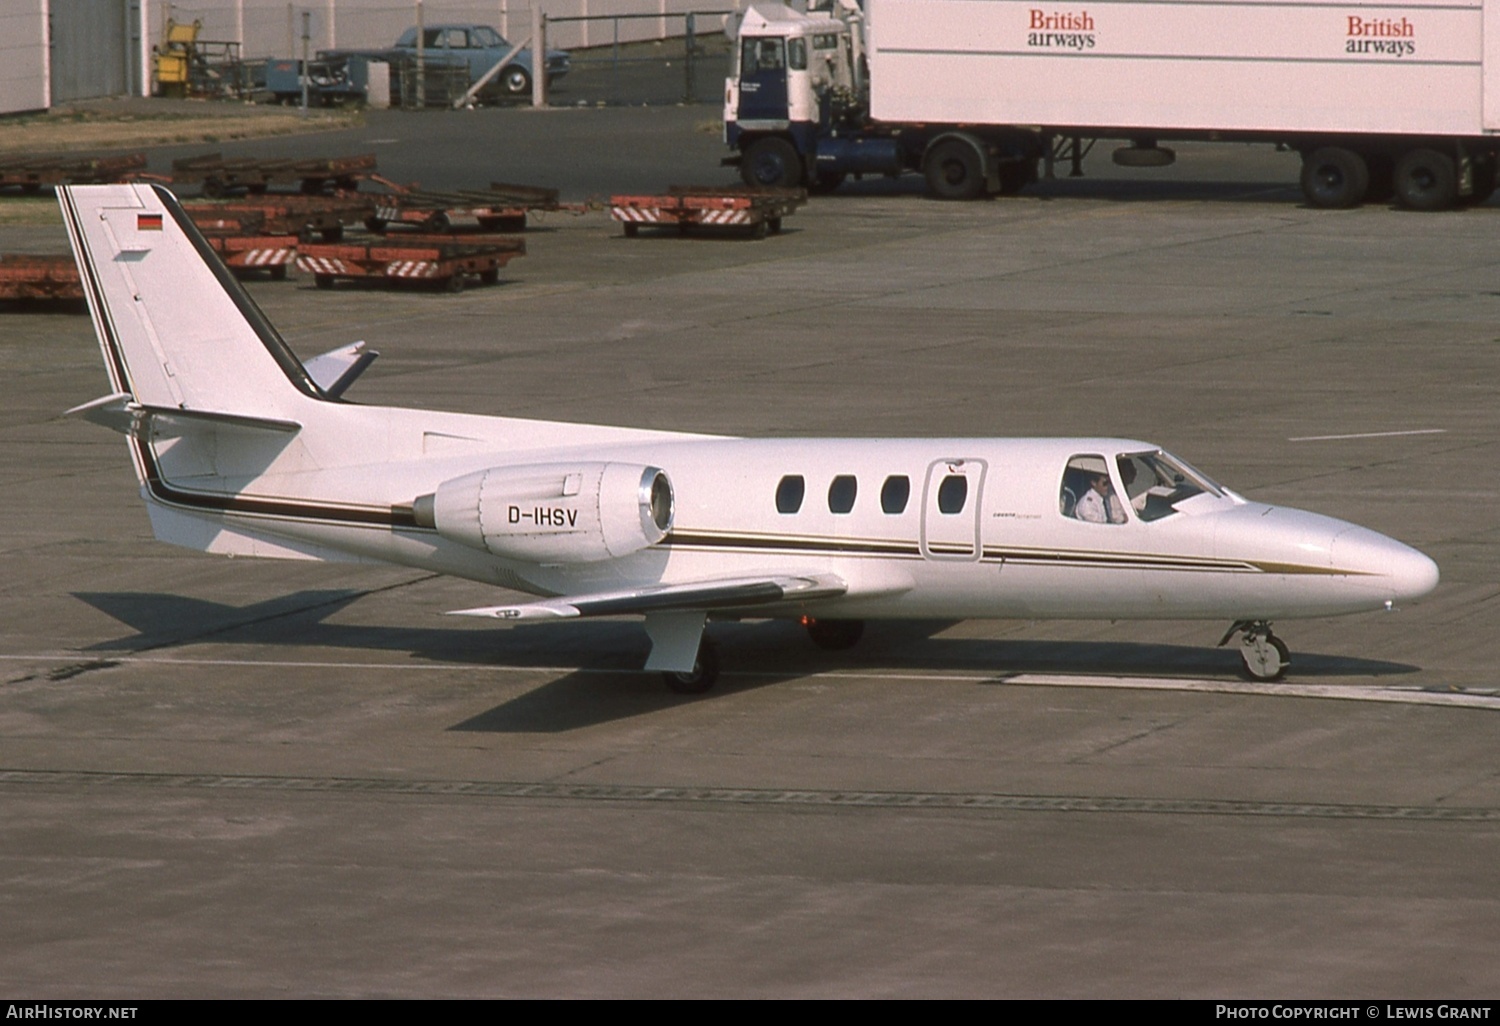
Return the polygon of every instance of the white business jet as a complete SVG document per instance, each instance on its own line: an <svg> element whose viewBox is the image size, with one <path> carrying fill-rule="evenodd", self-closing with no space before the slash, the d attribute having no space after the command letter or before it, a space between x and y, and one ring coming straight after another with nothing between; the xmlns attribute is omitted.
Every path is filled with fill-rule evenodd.
<svg viewBox="0 0 1500 1026"><path fill-rule="evenodd" d="M682 692L704 691L718 675L717 657L703 634L708 617L797 618L821 647L843 648L856 642L867 618L1220 619L1231 623L1220 644L1239 634L1245 672L1275 680L1290 663L1271 621L1376 610L1431 592L1440 577L1434 561L1402 543L1339 519L1248 501L1150 443L1115 438L758 440L361 405L341 397L374 355L355 345L301 362L210 249L171 194L156 185L62 187L60 200L113 392L70 412L124 433L157 539L207 552L293 559L379 561L450 574L538 597L456 612L513 622L640 614L653 646L646 664Z"/></svg>

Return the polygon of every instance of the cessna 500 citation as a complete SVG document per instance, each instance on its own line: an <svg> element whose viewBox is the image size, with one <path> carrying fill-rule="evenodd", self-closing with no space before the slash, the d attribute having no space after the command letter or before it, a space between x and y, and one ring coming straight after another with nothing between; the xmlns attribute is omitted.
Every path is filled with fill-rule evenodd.
<svg viewBox="0 0 1500 1026"><path fill-rule="evenodd" d="M1336 518L1248 501L1151 444L1115 438L758 440L359 405L341 395L374 356L353 345L302 363L220 262L170 193L154 185L60 187L60 200L113 392L70 412L124 433L157 539L208 552L295 559L379 561L450 574L538 596L538 600L457 611L512 622L639 613L653 645L647 663L679 691L704 691L717 676L717 657L702 633L708 617L801 618L816 643L834 649L855 643L867 618L1220 619L1231 623L1220 644L1240 633L1244 670L1257 679L1279 678L1290 661L1271 621L1375 610L1431 592L1440 576L1432 559L1394 540Z"/></svg>

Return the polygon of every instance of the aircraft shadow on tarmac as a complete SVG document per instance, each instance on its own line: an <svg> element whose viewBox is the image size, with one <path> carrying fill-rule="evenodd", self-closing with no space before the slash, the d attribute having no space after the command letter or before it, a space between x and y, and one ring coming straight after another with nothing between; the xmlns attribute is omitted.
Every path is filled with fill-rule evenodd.
<svg viewBox="0 0 1500 1026"><path fill-rule="evenodd" d="M923 687L922 676L952 675L1000 684L1020 674L1238 679L1239 657L1233 646L1216 650L1207 624L1203 646L1129 642L936 637L953 622L899 621L871 623L858 647L838 653L815 649L800 626L787 620L719 623L709 627L726 673L712 692L692 699L668 692L657 674L639 672L649 645L637 622L604 620L497 628L462 626L378 626L325 623L324 619L368 594L361 591L312 589L241 607L171 594L128 592L76 592L74 596L137 632L87 647L86 651L140 653L202 643L390 652L431 664L528 668L577 667L488 711L452 726L452 730L507 733L562 732L673 707L685 701L706 701L820 673L912 675L912 687ZM1387 661L1295 651L1292 674L1300 681L1342 677L1386 677L1416 672L1419 667Z"/></svg>

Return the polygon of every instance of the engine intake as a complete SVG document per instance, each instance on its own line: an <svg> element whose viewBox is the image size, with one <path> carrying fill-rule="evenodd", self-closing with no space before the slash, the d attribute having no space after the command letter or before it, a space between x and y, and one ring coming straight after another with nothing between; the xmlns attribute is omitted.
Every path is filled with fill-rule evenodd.
<svg viewBox="0 0 1500 1026"><path fill-rule="evenodd" d="M667 474L657 467L614 463L591 462L497 467L476 472L442 483L434 493L417 498L412 506L418 526L435 528L442 537L498 556L533 562L587 563L625 556L660 542L672 528L675 496Z"/></svg>

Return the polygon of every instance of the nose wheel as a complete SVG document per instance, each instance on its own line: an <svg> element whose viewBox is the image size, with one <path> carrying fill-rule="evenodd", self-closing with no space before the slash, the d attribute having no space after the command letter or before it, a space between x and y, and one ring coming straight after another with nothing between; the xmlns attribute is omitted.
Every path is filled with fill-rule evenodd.
<svg viewBox="0 0 1500 1026"><path fill-rule="evenodd" d="M1242 633L1240 652L1243 672L1248 679L1259 681L1275 681L1281 679L1290 664L1289 648L1272 632L1270 623L1266 621L1237 621L1219 642L1221 648L1235 633Z"/></svg>

